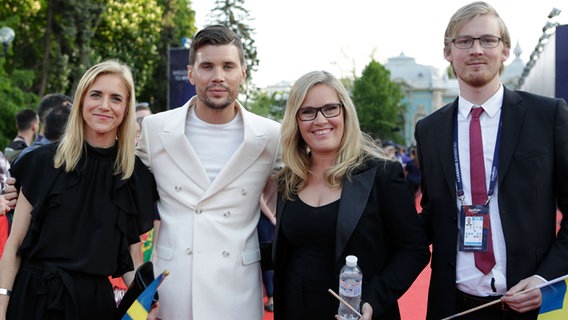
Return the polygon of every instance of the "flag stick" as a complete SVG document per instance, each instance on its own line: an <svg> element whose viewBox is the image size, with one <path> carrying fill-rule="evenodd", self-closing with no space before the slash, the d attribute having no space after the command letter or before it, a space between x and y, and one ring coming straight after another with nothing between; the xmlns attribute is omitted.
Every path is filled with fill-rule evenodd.
<svg viewBox="0 0 568 320"><path fill-rule="evenodd" d="M458 317L487 307L495 304L501 302L501 299L496 299L498 300L495 300L479 306L453 315L442 319L442 320L446 320L453 319ZM535 289L539 289L546 286L568 279L568 275L564 275L555 279L540 284L534 287L526 289L516 293L512 295L515 296L519 294L523 294L531 291Z"/></svg>
<svg viewBox="0 0 568 320"><path fill-rule="evenodd" d="M362 315L348 303L338 295L331 289L328 289L329 292L342 303L346 306L357 315L357 316L362 317Z"/></svg>

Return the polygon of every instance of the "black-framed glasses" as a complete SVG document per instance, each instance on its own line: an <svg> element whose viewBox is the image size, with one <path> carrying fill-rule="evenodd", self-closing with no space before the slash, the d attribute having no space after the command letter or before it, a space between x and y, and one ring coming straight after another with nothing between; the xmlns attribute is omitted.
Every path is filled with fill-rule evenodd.
<svg viewBox="0 0 568 320"><path fill-rule="evenodd" d="M456 48L461 49L468 49L473 47L475 40L478 40L482 48L494 48L498 46L502 38L492 35L483 35L479 37L465 36L460 36L453 39L452 40Z"/></svg>
<svg viewBox="0 0 568 320"><path fill-rule="evenodd" d="M299 109L297 113L298 119L302 121L309 121L314 120L317 116L320 111L325 118L331 118L336 117L341 114L341 110L344 104L340 103L329 103L331 104L326 104L321 107L304 107Z"/></svg>

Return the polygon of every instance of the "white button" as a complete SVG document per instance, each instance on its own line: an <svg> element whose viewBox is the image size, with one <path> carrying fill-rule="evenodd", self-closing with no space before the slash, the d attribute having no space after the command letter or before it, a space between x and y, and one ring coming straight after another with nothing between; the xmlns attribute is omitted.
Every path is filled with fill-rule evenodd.
<svg viewBox="0 0 568 320"><path fill-rule="evenodd" d="M232 212L228 211L222 214L224 215L222 216L226 217L230 217L231 213Z"/></svg>
<svg viewBox="0 0 568 320"><path fill-rule="evenodd" d="M185 252L187 256L188 255L191 255L192 253L192 252L191 248L186 248Z"/></svg>
<svg viewBox="0 0 568 320"><path fill-rule="evenodd" d="M202 209L197 209L196 208L195 213L199 215L200 214L202 213Z"/></svg>
<svg viewBox="0 0 568 320"><path fill-rule="evenodd" d="M181 191L182 189L182 187L180 186L176 186L174 187L176 191Z"/></svg>
<svg viewBox="0 0 568 320"><path fill-rule="evenodd" d="M224 257L228 257L229 256L229 252L225 250L223 250L222 254Z"/></svg>
<svg viewBox="0 0 568 320"><path fill-rule="evenodd" d="M247 191L244 187L242 190L241 188L241 194L244 195L242 196L247 195Z"/></svg>

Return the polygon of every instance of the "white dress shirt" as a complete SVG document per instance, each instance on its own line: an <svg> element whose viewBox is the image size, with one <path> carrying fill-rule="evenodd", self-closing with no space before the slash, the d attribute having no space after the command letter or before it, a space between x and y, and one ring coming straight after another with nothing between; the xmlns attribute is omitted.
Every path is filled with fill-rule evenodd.
<svg viewBox="0 0 568 320"><path fill-rule="evenodd" d="M461 252L458 248L456 266L456 286L460 291L477 296L503 295L507 290L506 281L506 246L498 206L498 183L496 183L493 195L489 203L489 211L491 227L491 232L496 263L491 272L486 275L475 266L474 252ZM499 89L494 95L481 105L484 110L480 117L487 188L489 190L490 176L493 161L504 91L502 84ZM464 205L472 204L471 189L469 147L469 125L471 118L470 111L475 106L460 95L458 103L458 115L457 113L459 157L464 193ZM461 201L457 199L458 210L462 205Z"/></svg>

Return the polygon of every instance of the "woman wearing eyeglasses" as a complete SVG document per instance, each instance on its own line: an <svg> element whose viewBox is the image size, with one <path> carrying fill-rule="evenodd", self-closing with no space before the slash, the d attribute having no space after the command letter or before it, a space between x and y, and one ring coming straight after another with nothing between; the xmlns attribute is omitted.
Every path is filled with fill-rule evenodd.
<svg viewBox="0 0 568 320"><path fill-rule="evenodd" d="M338 302L327 290L331 289L337 292L339 273L347 255L356 255L363 274L362 319L400 319L397 299L406 291L428 262L430 255L425 231L415 209L413 200L406 185L401 164L388 159L369 137L361 132L355 109L347 91L335 77L324 71L313 71L302 76L291 89L282 124L282 157L285 167L275 178L279 191L276 233L273 256L275 265L275 319L333 319L337 312Z"/></svg>

